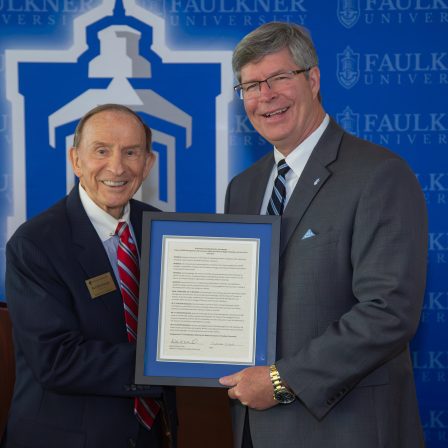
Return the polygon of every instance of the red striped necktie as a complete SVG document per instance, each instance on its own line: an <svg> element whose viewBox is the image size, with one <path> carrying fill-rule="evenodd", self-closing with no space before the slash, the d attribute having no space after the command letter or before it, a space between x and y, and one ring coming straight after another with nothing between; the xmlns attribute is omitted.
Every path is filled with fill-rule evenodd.
<svg viewBox="0 0 448 448"><path fill-rule="evenodd" d="M129 342L136 343L139 289L139 265L137 249L134 241L130 233L130 229L126 222L119 222L115 233L119 236L119 243L117 251L118 267L119 277L124 309L124 314L127 332ZM150 430L160 407L158 403L152 399L141 397L137 397L134 402L134 412L137 418L143 426Z"/></svg>

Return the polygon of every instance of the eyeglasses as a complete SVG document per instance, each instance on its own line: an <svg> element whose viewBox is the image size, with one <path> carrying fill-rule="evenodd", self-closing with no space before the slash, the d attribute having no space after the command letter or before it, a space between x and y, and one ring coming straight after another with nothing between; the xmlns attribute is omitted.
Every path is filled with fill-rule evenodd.
<svg viewBox="0 0 448 448"><path fill-rule="evenodd" d="M309 67L304 69L292 70L277 74L260 81L252 81L236 85L234 88L240 99L248 100L259 97L261 93L261 84L265 82L269 88L274 91L278 91L289 86L295 75L307 72L313 67Z"/></svg>

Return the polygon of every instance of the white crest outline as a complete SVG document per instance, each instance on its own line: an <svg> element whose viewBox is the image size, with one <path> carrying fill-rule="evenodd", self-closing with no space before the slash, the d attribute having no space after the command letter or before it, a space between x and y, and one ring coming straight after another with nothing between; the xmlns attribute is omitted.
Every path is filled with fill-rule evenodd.
<svg viewBox="0 0 448 448"><path fill-rule="evenodd" d="M18 226L26 220L26 199L25 120L24 98L19 92L19 78L18 68L20 62L76 62L79 56L88 49L85 33L87 26L96 22L106 16L112 15L116 0L104 0L100 5L74 19L73 24L73 43L70 48L61 50L47 49L5 49L5 60L6 98L11 103L12 139L12 189L13 195L12 216L8 216L6 235L8 239ZM216 97L215 145L216 151L215 163L216 181L215 188L216 212L222 212L227 184L229 180L228 145L228 115L229 105L233 98L233 78L231 66L232 51L219 50L170 50L165 41L165 23L164 19L137 5L134 0L122 0L128 16L133 16L152 27L153 31L153 42L151 48L161 59L163 63L219 63L221 67L221 94Z"/></svg>

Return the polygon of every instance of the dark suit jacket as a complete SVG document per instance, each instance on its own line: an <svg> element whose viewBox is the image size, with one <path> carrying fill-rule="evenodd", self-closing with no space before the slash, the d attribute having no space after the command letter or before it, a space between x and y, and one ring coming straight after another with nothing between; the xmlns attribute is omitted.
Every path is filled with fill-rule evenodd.
<svg viewBox="0 0 448 448"><path fill-rule="evenodd" d="M16 356L16 382L7 430L6 447L55 448L123 448L128 446L129 439L137 439L139 424L133 413L133 397L137 395L161 396L161 388L137 391L133 385L135 358L135 344L128 344L121 295L118 285L114 291L92 300L85 283L87 279L109 272L115 280L112 268L102 243L84 210L76 187L67 197L43 213L22 225L7 244L6 295L12 321ZM156 209L137 201L131 200L131 221L139 246L141 241L142 211ZM175 421L173 390L165 389L164 399L170 418Z"/></svg>
<svg viewBox="0 0 448 448"><path fill-rule="evenodd" d="M299 397L293 404L276 406L266 411L249 410L249 418L254 447L343 448L412 448L424 446L408 345L417 328L425 288L427 244L427 223L425 201L417 180L404 161L385 149L348 135L332 119L313 152L298 182L282 217L278 297L277 364L281 376ZM226 198L226 212L238 214L259 214L268 178L274 163L273 154L269 154L230 182ZM236 400L232 409L236 446L240 446L245 410ZM310 228L315 237L303 238Z"/></svg>

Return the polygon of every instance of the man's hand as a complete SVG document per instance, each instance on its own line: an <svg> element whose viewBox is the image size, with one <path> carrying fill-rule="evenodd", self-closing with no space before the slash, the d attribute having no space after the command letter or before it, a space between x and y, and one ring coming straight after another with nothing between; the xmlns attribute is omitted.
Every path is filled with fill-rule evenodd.
<svg viewBox="0 0 448 448"><path fill-rule="evenodd" d="M273 386L270 377L268 366L258 366L244 369L232 375L220 378L219 381L222 385L229 387L228 394L231 399L238 399L244 405L257 410L264 410L274 406L279 403L273 397Z"/></svg>

